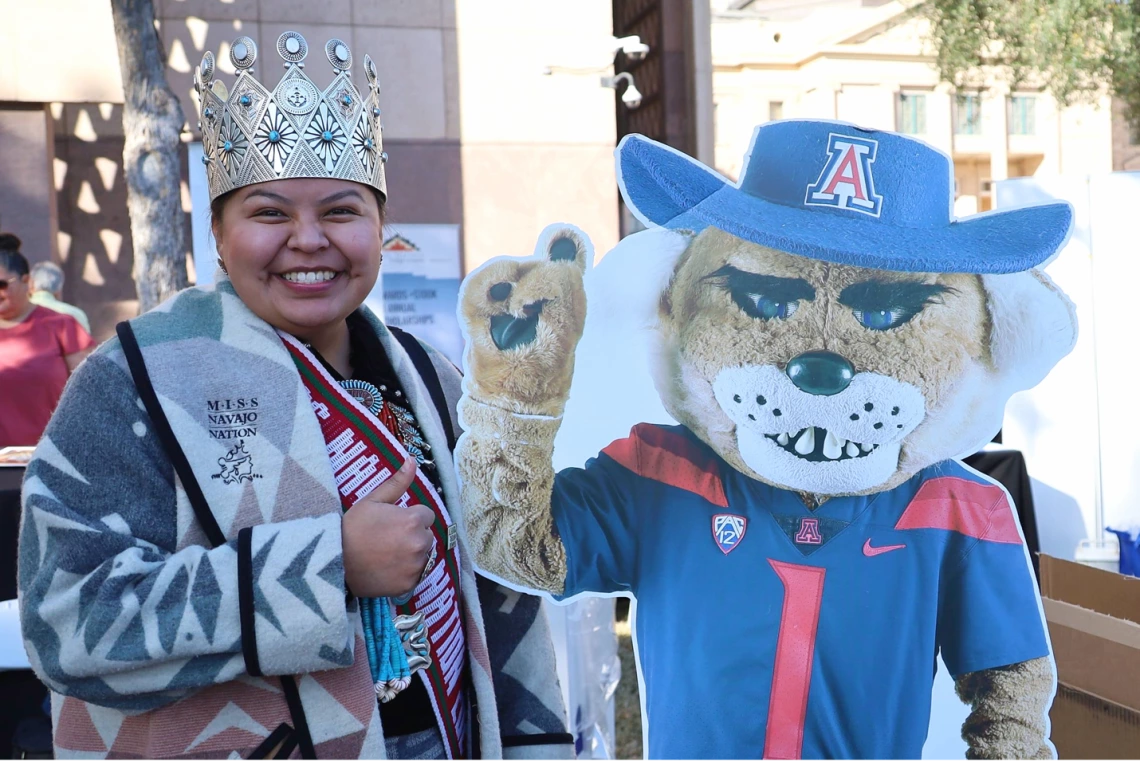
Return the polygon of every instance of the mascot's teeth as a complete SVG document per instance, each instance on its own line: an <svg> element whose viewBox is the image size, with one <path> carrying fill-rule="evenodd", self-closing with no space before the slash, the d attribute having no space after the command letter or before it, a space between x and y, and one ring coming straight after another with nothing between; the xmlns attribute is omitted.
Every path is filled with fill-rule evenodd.
<svg viewBox="0 0 1140 762"><path fill-rule="evenodd" d="M846 440L841 440L837 437L832 432L828 431L825 438L823 448L823 453L826 458L833 460L838 459L843 453L843 448Z"/></svg>
<svg viewBox="0 0 1140 762"><path fill-rule="evenodd" d="M796 452L802 455L807 455L813 452L815 448L815 438L814 427L807 427L797 441L794 448Z"/></svg>
<svg viewBox="0 0 1140 762"><path fill-rule="evenodd" d="M780 433L776 439L777 443L782 446L786 446L790 440L789 439L789 435L786 433Z"/></svg>
<svg viewBox="0 0 1140 762"><path fill-rule="evenodd" d="M848 441L845 448L846 453L849 457L853 458L859 456L861 451L859 446L854 442Z"/></svg>

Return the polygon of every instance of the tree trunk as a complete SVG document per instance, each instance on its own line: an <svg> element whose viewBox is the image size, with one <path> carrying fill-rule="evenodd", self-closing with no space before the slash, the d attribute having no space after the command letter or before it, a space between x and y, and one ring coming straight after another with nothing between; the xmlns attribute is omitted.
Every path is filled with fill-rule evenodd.
<svg viewBox="0 0 1140 762"><path fill-rule="evenodd" d="M141 312L149 310L174 293L188 286L183 211L181 205L180 135L184 121L180 102L166 81L164 57L156 29L152 0L111 0L111 4L125 98L123 114L124 136L124 166L134 254L134 274Z"/></svg>

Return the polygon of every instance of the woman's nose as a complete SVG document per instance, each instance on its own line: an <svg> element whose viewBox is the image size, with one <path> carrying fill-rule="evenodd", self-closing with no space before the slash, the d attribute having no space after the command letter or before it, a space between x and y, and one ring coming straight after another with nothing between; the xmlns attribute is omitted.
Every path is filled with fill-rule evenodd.
<svg viewBox="0 0 1140 762"><path fill-rule="evenodd" d="M318 251L328 246L328 240L319 221L309 221L299 220L294 223L293 233L290 240L291 247L307 253Z"/></svg>

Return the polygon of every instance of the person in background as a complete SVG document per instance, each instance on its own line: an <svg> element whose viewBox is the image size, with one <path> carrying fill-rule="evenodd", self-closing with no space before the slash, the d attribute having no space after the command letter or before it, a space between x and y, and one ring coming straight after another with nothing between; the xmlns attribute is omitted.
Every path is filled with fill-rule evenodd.
<svg viewBox="0 0 1140 762"><path fill-rule="evenodd" d="M41 262L33 266L30 271L32 292L30 298L31 302L58 312L74 317L86 331L90 333L90 325L87 315L82 309L62 301L62 295L65 276L61 268L53 262Z"/></svg>
<svg viewBox="0 0 1140 762"><path fill-rule="evenodd" d="M13 234L0 234L0 447L35 445L43 433L60 398L69 376L94 346L91 336L75 318L34 304L29 298L30 282L28 261L20 252L20 239Z"/></svg>

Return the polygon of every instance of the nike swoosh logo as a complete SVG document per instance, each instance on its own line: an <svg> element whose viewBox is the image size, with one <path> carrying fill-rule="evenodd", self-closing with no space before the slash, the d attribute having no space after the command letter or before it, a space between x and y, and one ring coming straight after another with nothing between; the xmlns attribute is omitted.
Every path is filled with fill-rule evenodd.
<svg viewBox="0 0 1140 762"><path fill-rule="evenodd" d="M905 544L890 545L878 547L872 547L870 538L869 540L868 538L863 547L863 554L868 557L876 556L888 552L905 548Z"/></svg>

